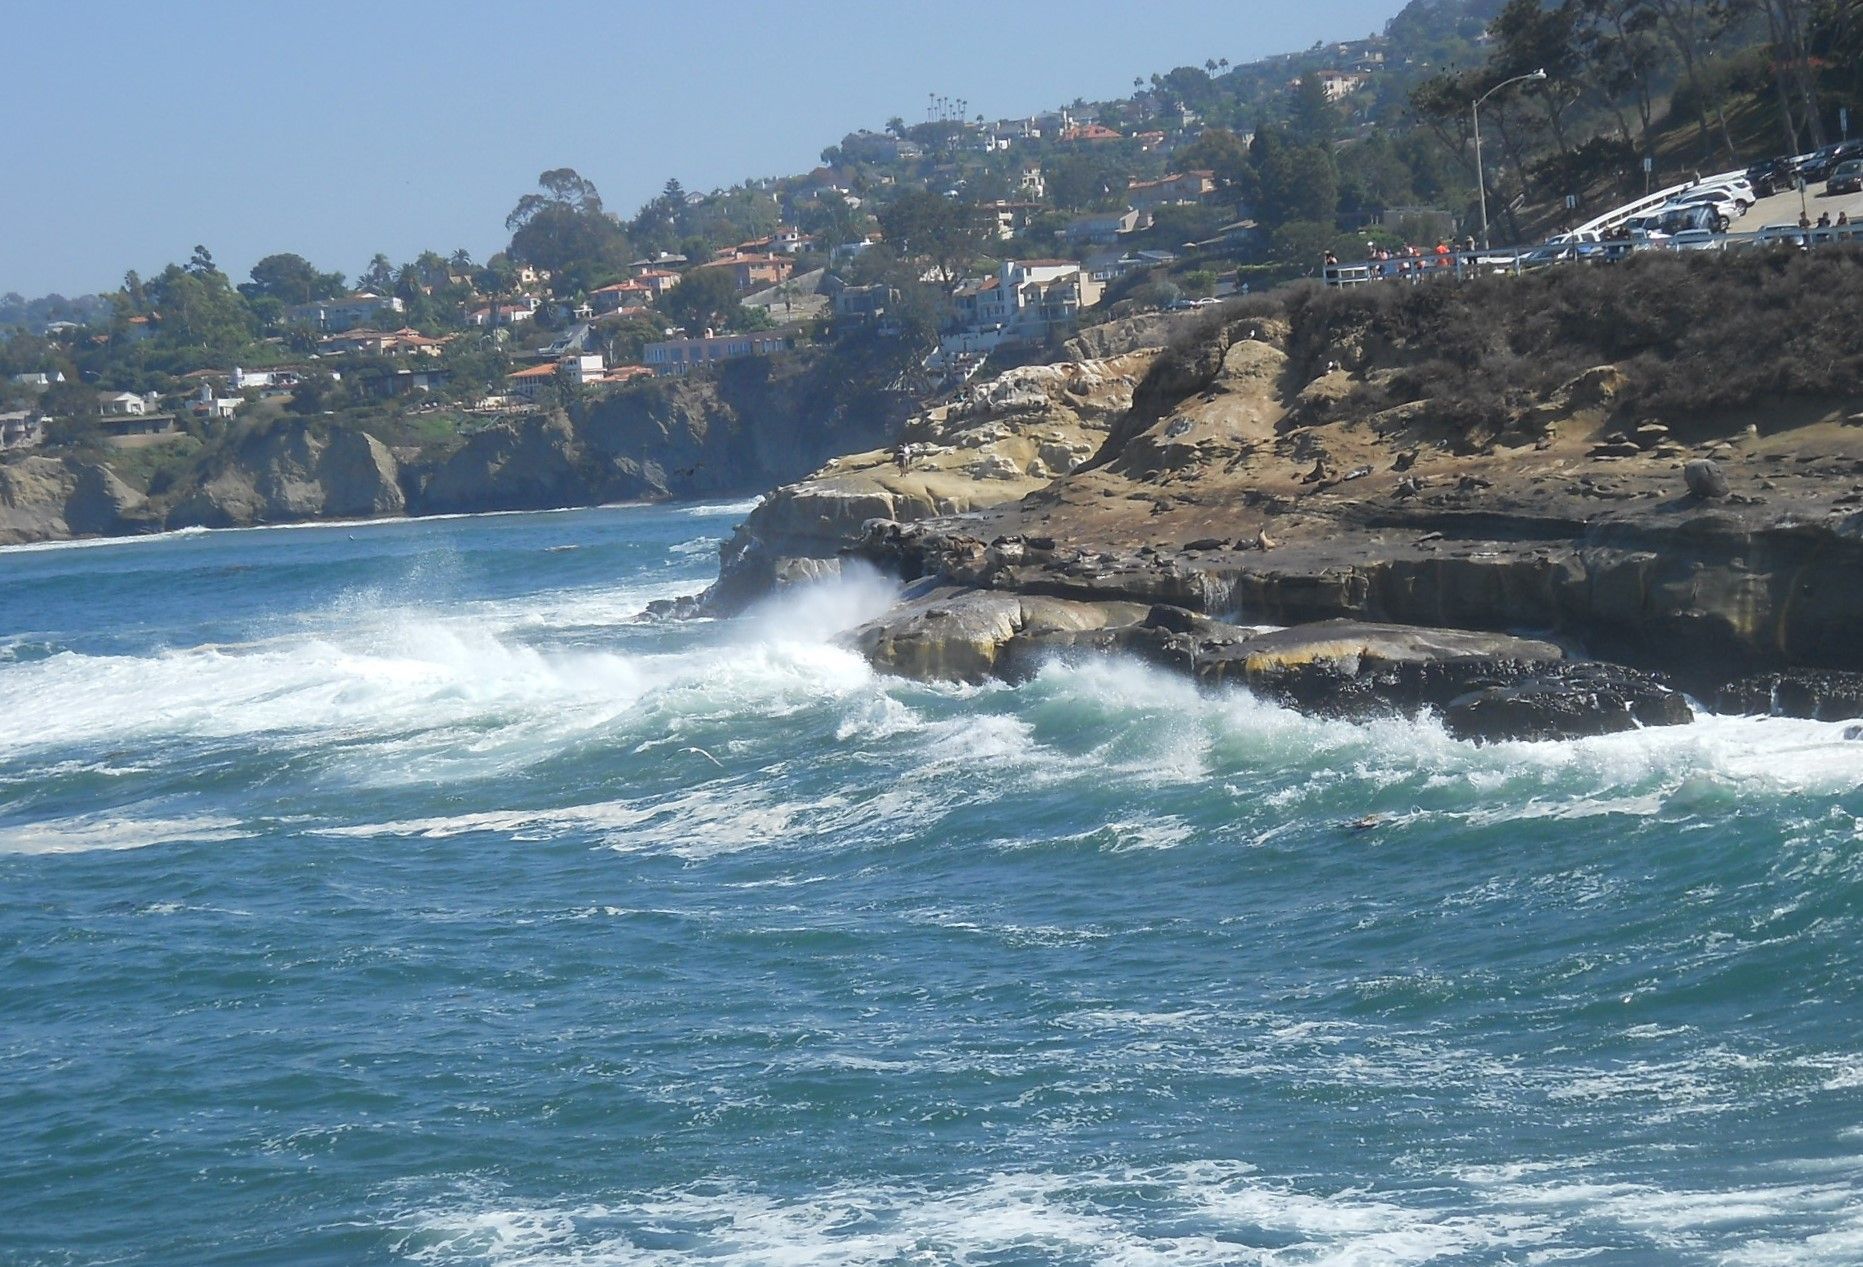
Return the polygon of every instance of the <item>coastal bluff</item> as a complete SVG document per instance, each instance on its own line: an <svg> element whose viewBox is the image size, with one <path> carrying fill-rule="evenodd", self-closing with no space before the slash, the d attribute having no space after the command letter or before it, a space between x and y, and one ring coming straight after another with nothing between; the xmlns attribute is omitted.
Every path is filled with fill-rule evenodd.
<svg viewBox="0 0 1863 1267"><path fill-rule="evenodd" d="M206 443L181 477L144 486L111 450L71 457L34 456L0 465L0 544L131 534L192 527L226 528L337 519L549 509L620 502L743 496L801 477L835 456L889 442L901 428L911 401L840 356L815 353L778 365L763 359L729 364L708 375L640 382L595 401L493 420L472 433L429 445L390 444L365 429L314 417L283 416L256 427L236 427Z"/></svg>
<svg viewBox="0 0 1863 1267"><path fill-rule="evenodd" d="M1741 346L1706 346L1714 331L1678 310L1632 345L1620 330L1649 317L1686 262L1370 294L1315 291L1234 306L1156 351L1091 458L1030 489L947 509L917 497L902 516L896 478L870 462L854 481L841 465L773 494L726 549L722 577L706 601L725 610L768 588L862 558L911 584L938 591L939 618L908 603L853 638L889 672L965 678L1025 672L1031 655L1106 649L1152 654L1169 642L1131 611L1174 610L1237 629L1333 622L1525 638L1561 648L1559 671L1473 672L1461 685L1514 692L1487 700L1486 714L1545 712L1581 678L1610 677L1608 709L1645 725L1682 716L1660 700L1674 687L1728 709L1843 712L1863 651L1863 397L1849 331L1827 340L1816 324L1772 323ZM1838 269L1852 285L1863 263L1766 259L1719 267L1707 279L1733 310L1795 269ZM1165 658L1208 682L1235 677L1180 647ZM1838 371L1795 384L1793 367L1817 359ZM1795 703L1807 673L1824 674L1817 704ZM1415 703L1397 687L1383 692L1393 707Z"/></svg>

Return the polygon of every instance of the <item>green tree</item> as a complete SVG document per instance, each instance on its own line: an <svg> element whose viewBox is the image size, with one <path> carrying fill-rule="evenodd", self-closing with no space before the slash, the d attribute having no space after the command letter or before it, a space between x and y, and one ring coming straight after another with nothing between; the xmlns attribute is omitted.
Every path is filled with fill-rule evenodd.
<svg viewBox="0 0 1863 1267"><path fill-rule="evenodd" d="M1259 216L1269 226L1295 221L1332 222L1336 216L1338 201L1338 177L1333 154L1328 146L1299 144L1273 129L1262 129L1256 137L1252 153L1260 181Z"/></svg>
<svg viewBox="0 0 1863 1267"><path fill-rule="evenodd" d="M386 296L392 292L395 279L395 270L391 260L385 254L377 253L372 258L362 274L358 277L358 283L361 288Z"/></svg>
<svg viewBox="0 0 1863 1267"><path fill-rule="evenodd" d="M659 304L660 310L687 330L689 335L696 337L706 329L719 330L733 327L740 320L742 307L738 290L730 272L721 268L695 268L685 274L677 285L664 295Z"/></svg>
<svg viewBox="0 0 1863 1267"><path fill-rule="evenodd" d="M629 234L641 250L648 252L671 251L685 234L686 218L689 210L687 196L680 182L673 177L666 182L660 194L642 206L628 228Z"/></svg>
<svg viewBox="0 0 1863 1267"><path fill-rule="evenodd" d="M1340 112L1327 95L1325 87L1316 73L1302 75L1292 92L1288 129L1291 139L1301 145L1329 146L1337 140L1340 124Z"/></svg>
<svg viewBox="0 0 1863 1267"><path fill-rule="evenodd" d="M1184 170L1208 169L1220 186L1233 191L1243 199L1252 201L1258 192L1258 184L1247 144L1232 130L1210 127L1196 141L1178 152L1173 161Z"/></svg>
<svg viewBox="0 0 1863 1267"><path fill-rule="evenodd" d="M38 406L53 417L87 419L97 415L99 395L94 387L69 377L65 381L52 383L39 397Z"/></svg>
<svg viewBox="0 0 1863 1267"><path fill-rule="evenodd" d="M814 236L818 248L825 249L861 240L864 236L867 222L863 214L851 205L840 194L829 192L802 209L798 217L798 227Z"/></svg>
<svg viewBox="0 0 1863 1267"><path fill-rule="evenodd" d="M1269 255L1275 262L1300 268L1307 272L1318 270L1326 251L1333 248L1338 235L1332 223L1307 220L1295 220L1283 224L1274 230L1270 240Z"/></svg>
<svg viewBox="0 0 1863 1267"><path fill-rule="evenodd" d="M171 264L145 286L145 292L160 320L160 341L171 349L187 349L221 361L246 345L252 337L252 321L242 296L231 287L225 275L212 265L211 256L199 247L188 267Z"/></svg>
<svg viewBox="0 0 1863 1267"><path fill-rule="evenodd" d="M995 222L977 205L952 199L927 190L907 190L877 214L883 236L901 256L924 259L947 286L964 273L994 237Z"/></svg>
<svg viewBox="0 0 1863 1267"><path fill-rule="evenodd" d="M301 256L291 253L267 255L253 266L249 274L251 280L237 288L249 301L268 296L283 304L299 304L332 297L343 293L344 279L342 273L323 273Z"/></svg>
<svg viewBox="0 0 1863 1267"><path fill-rule="evenodd" d="M524 194L505 221L512 235L508 253L516 260L551 272L556 289L565 294L588 291L621 274L631 251L621 224L605 210L595 186L572 169L562 168L542 172L538 182L543 192Z"/></svg>

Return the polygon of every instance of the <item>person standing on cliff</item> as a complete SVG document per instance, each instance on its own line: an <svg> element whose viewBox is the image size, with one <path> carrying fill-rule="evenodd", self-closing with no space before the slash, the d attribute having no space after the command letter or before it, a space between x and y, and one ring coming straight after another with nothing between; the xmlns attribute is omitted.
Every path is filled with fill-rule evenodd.
<svg viewBox="0 0 1863 1267"><path fill-rule="evenodd" d="M909 471L911 460L910 445L902 443L895 448L895 462L899 473L903 474Z"/></svg>

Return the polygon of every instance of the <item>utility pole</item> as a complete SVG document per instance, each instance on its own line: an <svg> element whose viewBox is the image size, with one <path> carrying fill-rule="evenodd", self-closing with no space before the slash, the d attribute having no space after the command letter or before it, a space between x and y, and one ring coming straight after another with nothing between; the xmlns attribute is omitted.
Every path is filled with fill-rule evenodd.
<svg viewBox="0 0 1863 1267"><path fill-rule="evenodd" d="M1471 104L1480 208L1482 246L1485 251L1491 247L1486 197L1485 172L1483 165L1479 113L1480 104L1502 89L1516 83L1545 80L1549 77L1543 68L1533 72L1503 81L1479 96Z"/></svg>

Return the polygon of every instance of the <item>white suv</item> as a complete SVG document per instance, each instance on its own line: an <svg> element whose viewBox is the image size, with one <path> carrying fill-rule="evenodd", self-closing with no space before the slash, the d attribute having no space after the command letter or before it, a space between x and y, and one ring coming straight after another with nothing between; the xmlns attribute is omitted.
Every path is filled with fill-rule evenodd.
<svg viewBox="0 0 1863 1267"><path fill-rule="evenodd" d="M1685 190L1672 201L1688 200L1705 193L1720 193L1725 200L1739 203L1742 213L1757 201L1756 193L1750 180L1743 175L1712 178L1692 186Z"/></svg>

